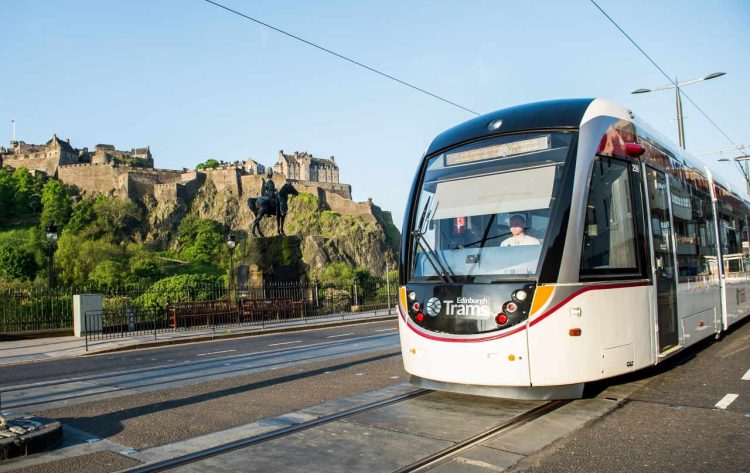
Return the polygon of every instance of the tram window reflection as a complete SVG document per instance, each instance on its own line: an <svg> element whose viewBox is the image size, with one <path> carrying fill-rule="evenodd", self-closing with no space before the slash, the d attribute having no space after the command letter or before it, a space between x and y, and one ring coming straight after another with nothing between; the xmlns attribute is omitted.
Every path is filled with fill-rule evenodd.
<svg viewBox="0 0 750 473"><path fill-rule="evenodd" d="M533 133L515 136L507 135L476 143L430 158L422 182L411 233L413 257L410 272L410 279L424 279L445 278L442 274L448 274L450 278L477 277L490 281L506 277L530 277L536 274L549 224L552 205L559 190L563 167L573 135L562 133ZM500 245L512 235L510 220L515 215L520 215L525 219L524 232L538 244L510 247Z"/></svg>
<svg viewBox="0 0 750 473"><path fill-rule="evenodd" d="M594 165L590 186L584 230L584 238L581 259L581 275L604 275L617 274L623 270L638 271L637 262L631 196L630 192L631 186L626 163L611 158L598 158ZM661 224L658 220L654 223L656 228L661 228Z"/></svg>

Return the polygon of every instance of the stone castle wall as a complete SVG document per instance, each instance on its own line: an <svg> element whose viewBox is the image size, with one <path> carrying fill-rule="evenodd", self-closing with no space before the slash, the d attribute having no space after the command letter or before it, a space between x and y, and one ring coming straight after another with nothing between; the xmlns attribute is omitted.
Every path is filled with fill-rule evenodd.
<svg viewBox="0 0 750 473"><path fill-rule="evenodd" d="M112 192L120 196L127 197L135 201L142 201L145 195L155 194L155 185L182 182L182 171L141 168L134 168L126 166L118 166L110 164L86 164L61 165L58 170L58 179L76 189L83 194L107 193Z"/></svg>
<svg viewBox="0 0 750 473"><path fill-rule="evenodd" d="M373 206L371 202L356 202L346 199L335 193L326 192L326 202L331 211L344 215L349 215L358 216L369 222L376 222L377 219L373 210Z"/></svg>
<svg viewBox="0 0 750 473"><path fill-rule="evenodd" d="M84 195L110 193L142 203L147 195L151 195L158 200L181 200L186 203L190 202L197 194L203 183L210 180L219 194L235 196L239 199L259 196L265 176L257 173L247 174L245 167L228 164L216 169L182 171L128 166L101 159L95 159L91 162L80 162L90 155L85 147L81 154L72 153L68 142L62 142L55 137L46 145L28 145L22 142L13 142L14 150L1 149L0 164L16 168L24 166L33 172L40 171L58 179ZM352 201L351 185L338 183L338 166L332 157L328 160L316 159L306 153L295 153L287 156L280 152L279 162L273 167L278 170L279 166L286 165L299 173L290 180L300 192L310 193L317 197L322 209L327 209L345 215L359 216L368 221L378 221L382 216L382 211L370 202L359 203ZM123 157L136 152L119 152L111 145L98 145L93 157L107 153ZM287 179L286 174L276 172L273 177L278 191Z"/></svg>
<svg viewBox="0 0 750 473"><path fill-rule="evenodd" d="M9 166L17 169L21 167L25 167L33 172L34 170L41 171L50 176L55 176L59 166L60 158L36 157L30 157L16 158L11 155L4 155L2 161L2 166Z"/></svg>
<svg viewBox="0 0 750 473"><path fill-rule="evenodd" d="M308 187L320 188L324 190L329 193L333 193L350 200L352 199L351 190L351 186L347 184L325 182L307 181L294 181L295 186L300 185Z"/></svg>
<svg viewBox="0 0 750 473"><path fill-rule="evenodd" d="M70 165L60 166L58 170L58 179L64 183L74 188L83 194L102 193L107 193L114 190L118 194L124 193L127 196L127 183L123 186L118 178L121 175L120 168L115 168L107 164L76 164Z"/></svg>
<svg viewBox="0 0 750 473"><path fill-rule="evenodd" d="M242 193L241 184L241 169L236 167L225 167L227 168L207 169L205 170L206 180L213 183L218 193L224 194L228 194L239 197Z"/></svg>
<svg viewBox="0 0 750 473"><path fill-rule="evenodd" d="M205 174L200 172L184 173L180 182L176 182L157 184L153 185L153 192L155 199L164 201L180 199L186 203L192 201L205 181Z"/></svg>

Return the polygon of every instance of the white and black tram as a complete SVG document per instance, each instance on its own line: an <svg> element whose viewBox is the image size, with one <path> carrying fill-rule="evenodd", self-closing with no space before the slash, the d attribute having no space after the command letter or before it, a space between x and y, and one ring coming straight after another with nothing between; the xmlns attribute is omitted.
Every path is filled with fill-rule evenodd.
<svg viewBox="0 0 750 473"><path fill-rule="evenodd" d="M535 103L501 110L468 121L438 135L429 147L415 176L405 214L400 272L399 325L404 364L414 384L433 389L512 398L572 398L581 396L584 383L627 373L655 364L702 339L715 336L750 313L750 268L748 238L749 203L687 154L657 134L624 107L602 99L573 99Z"/></svg>

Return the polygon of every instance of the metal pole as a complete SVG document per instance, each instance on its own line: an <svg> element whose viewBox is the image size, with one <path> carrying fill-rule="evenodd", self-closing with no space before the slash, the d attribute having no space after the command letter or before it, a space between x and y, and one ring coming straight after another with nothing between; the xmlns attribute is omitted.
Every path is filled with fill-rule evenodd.
<svg viewBox="0 0 750 473"><path fill-rule="evenodd" d="M233 290L233 282L234 278L233 269L233 251L234 250L230 249L230 257L229 280L229 291L230 299L234 304L235 300Z"/></svg>
<svg viewBox="0 0 750 473"><path fill-rule="evenodd" d="M675 82L676 97L677 119L678 127L679 145L681 149L685 149L685 138L684 133L683 114L682 109L681 94L679 84L676 77Z"/></svg>
<svg viewBox="0 0 750 473"><path fill-rule="evenodd" d="M54 287L54 245L49 243L49 257L50 255L48 271L49 270L48 280L50 290Z"/></svg>

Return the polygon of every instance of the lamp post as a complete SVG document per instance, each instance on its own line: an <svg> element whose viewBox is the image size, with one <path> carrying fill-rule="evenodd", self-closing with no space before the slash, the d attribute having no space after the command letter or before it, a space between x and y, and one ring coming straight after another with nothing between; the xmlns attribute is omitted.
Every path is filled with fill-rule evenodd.
<svg viewBox="0 0 750 473"><path fill-rule="evenodd" d="M226 241L230 259L229 274L229 286L230 298L233 302L235 300L234 296L232 292L233 288L233 253L236 246L236 238L234 234L228 234Z"/></svg>
<svg viewBox="0 0 750 473"><path fill-rule="evenodd" d="M633 91L632 94L638 94L662 90L675 89L676 97L676 104L679 144L680 148L685 149L685 144L683 118L681 95L680 88L691 84L719 77L727 74L723 72L716 72L701 78L680 82L678 82L676 78L674 83L661 86L654 88L644 88Z"/></svg>
<svg viewBox="0 0 750 473"><path fill-rule="evenodd" d="M53 223L46 227L46 240L48 244L49 250L48 280L48 283L50 288L54 287L54 254L55 246L59 236L57 226Z"/></svg>
<svg viewBox="0 0 750 473"><path fill-rule="evenodd" d="M750 169L748 163L750 160L750 156L745 155L733 158L722 158L717 161L724 162L736 162L738 165L746 181L747 191L750 195Z"/></svg>

